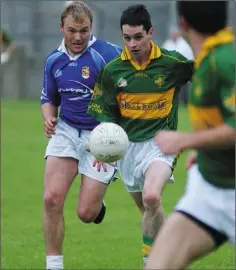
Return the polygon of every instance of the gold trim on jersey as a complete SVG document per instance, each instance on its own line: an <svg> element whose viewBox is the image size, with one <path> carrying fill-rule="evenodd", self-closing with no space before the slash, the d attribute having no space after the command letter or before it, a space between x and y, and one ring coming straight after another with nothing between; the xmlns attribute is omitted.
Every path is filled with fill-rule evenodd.
<svg viewBox="0 0 236 270"><path fill-rule="evenodd" d="M175 88L172 88L162 93L140 93L142 94L134 93L128 93L120 92L116 97L118 102L121 114L123 117L135 119L152 119L163 118L168 116L172 108L172 104Z"/></svg>
<svg viewBox="0 0 236 270"><path fill-rule="evenodd" d="M124 60L129 60L132 65L138 70L144 70L148 65L151 61L152 59L156 59L160 57L161 55L161 51L159 47L152 41L150 41L151 43L151 51L150 55L148 59L145 63L140 66L137 62L135 62L127 47L128 46L125 46L121 54L121 60L126 61Z"/></svg>
<svg viewBox="0 0 236 270"><path fill-rule="evenodd" d="M202 49L200 53L198 55L195 61L195 68L198 68L203 59L206 57L210 50L219 45L231 43L234 41L234 34L231 27L227 27L219 31L214 35L206 39L202 45Z"/></svg>
<svg viewBox="0 0 236 270"><path fill-rule="evenodd" d="M221 113L217 107L200 107L192 105L188 105L188 109L193 126L195 130L199 130L217 126L224 123L223 117L222 117Z"/></svg>
<svg viewBox="0 0 236 270"><path fill-rule="evenodd" d="M236 96L235 91L236 91L236 87L234 87L230 96L224 98L223 102L225 107L232 112L235 112Z"/></svg>

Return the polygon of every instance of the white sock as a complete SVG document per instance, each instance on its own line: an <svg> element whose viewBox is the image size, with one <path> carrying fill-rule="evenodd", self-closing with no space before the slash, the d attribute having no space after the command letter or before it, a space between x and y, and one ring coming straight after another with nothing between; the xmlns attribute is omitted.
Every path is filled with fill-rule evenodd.
<svg viewBox="0 0 236 270"><path fill-rule="evenodd" d="M148 260L148 258L149 257L145 256L143 258L143 266L145 266Z"/></svg>
<svg viewBox="0 0 236 270"><path fill-rule="evenodd" d="M55 270L63 270L63 256L46 256L46 269Z"/></svg>

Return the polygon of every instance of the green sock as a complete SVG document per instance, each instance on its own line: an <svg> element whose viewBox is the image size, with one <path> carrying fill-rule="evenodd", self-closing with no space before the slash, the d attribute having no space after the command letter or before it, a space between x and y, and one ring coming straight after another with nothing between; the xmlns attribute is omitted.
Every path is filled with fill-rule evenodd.
<svg viewBox="0 0 236 270"><path fill-rule="evenodd" d="M146 235L143 235L143 243L142 247L143 259L144 263L145 263L149 255L151 248L152 245L154 241L154 238L152 238Z"/></svg>

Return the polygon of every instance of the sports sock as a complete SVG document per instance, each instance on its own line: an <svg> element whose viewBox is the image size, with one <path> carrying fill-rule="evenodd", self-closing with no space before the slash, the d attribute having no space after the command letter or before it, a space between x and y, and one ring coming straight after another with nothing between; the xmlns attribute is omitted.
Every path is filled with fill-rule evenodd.
<svg viewBox="0 0 236 270"><path fill-rule="evenodd" d="M63 270L63 256L47 256L46 259L46 269L49 270L49 269L52 270Z"/></svg>
<svg viewBox="0 0 236 270"><path fill-rule="evenodd" d="M154 241L154 239L146 235L143 235L143 244L142 246L143 260L144 265L147 261L149 254L151 250L151 247Z"/></svg>

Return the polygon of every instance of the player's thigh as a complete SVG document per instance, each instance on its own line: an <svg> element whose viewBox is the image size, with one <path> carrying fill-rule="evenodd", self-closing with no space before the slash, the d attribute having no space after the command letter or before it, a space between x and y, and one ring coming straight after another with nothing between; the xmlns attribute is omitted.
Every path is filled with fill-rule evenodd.
<svg viewBox="0 0 236 270"><path fill-rule="evenodd" d="M107 169L105 172L103 168L99 171L98 172L97 167L94 167L93 164L95 157L89 152L85 150L88 144L88 139L90 135L90 131L83 130L82 129L80 138L78 140L77 151L79 154L79 165L78 170L79 168L79 173L91 179L97 180L97 182L100 182L104 184L109 184L113 178L116 172L117 171L115 167L108 164L106 165ZM103 186L102 184L100 185Z"/></svg>
<svg viewBox="0 0 236 270"><path fill-rule="evenodd" d="M73 158L78 160L79 159L79 155L76 148L78 135L78 131L74 128L65 123L63 120L59 119L57 124L55 133L49 141L48 145L46 149L45 158L48 156L63 157Z"/></svg>
<svg viewBox="0 0 236 270"><path fill-rule="evenodd" d="M78 172L78 161L72 158L66 157L62 157L48 156L46 162L44 181L44 199L46 202L49 201L64 201L64 199L72 183Z"/></svg>
<svg viewBox="0 0 236 270"><path fill-rule="evenodd" d="M142 192L131 192L129 193L133 199L135 203L139 209L142 215L144 214L145 209L143 203Z"/></svg>
<svg viewBox="0 0 236 270"><path fill-rule="evenodd" d="M147 197L149 193L153 194L153 196L160 196L165 185L170 178L172 174L172 170L169 164L161 160L157 160L152 162L145 172L145 178L143 190L143 197Z"/></svg>
<svg viewBox="0 0 236 270"><path fill-rule="evenodd" d="M173 213L167 220L157 237L153 247L152 252L149 257L150 261L147 265L147 269L182 269L185 267L194 259L204 255L212 251L215 247L214 242L210 234L190 219L184 215L180 213Z"/></svg>
<svg viewBox="0 0 236 270"><path fill-rule="evenodd" d="M161 205L161 195L164 188L166 184L170 178L172 173L172 170L170 166L166 162L158 160L155 161L150 164L145 173L145 179L143 189L143 200L145 205L153 206L156 205Z"/></svg>
<svg viewBox="0 0 236 270"><path fill-rule="evenodd" d="M162 181L162 174L164 174L163 169L159 170L159 167L164 167L166 166L170 172L169 179L172 172L170 169L175 157L169 156L164 156L156 145L152 139L142 142L138 143L134 142L130 142L128 150L126 154L122 159L117 162L119 172L128 192L142 192L146 178L151 179L147 182L151 183L155 183L158 181L153 181L158 177L154 176L157 174ZM169 167L164 164L169 164Z"/></svg>
<svg viewBox="0 0 236 270"><path fill-rule="evenodd" d="M80 143L78 151L80 154L79 169L79 173L82 175L81 180L81 184L79 193L78 206L79 212L84 212L83 208L84 209L95 209L100 208L106 191L109 184L112 180L116 172L114 166L107 164L107 171L102 170L99 172L96 167L93 167L93 163L95 159L90 152L88 152L85 150L88 143L88 139L91 132L83 130L79 139Z"/></svg>
<svg viewBox="0 0 236 270"><path fill-rule="evenodd" d="M100 208L106 192L108 185L90 177L82 174L81 179L81 183L79 191L78 205L78 209L82 211L86 209L92 209L96 212L98 207L99 208Z"/></svg>

